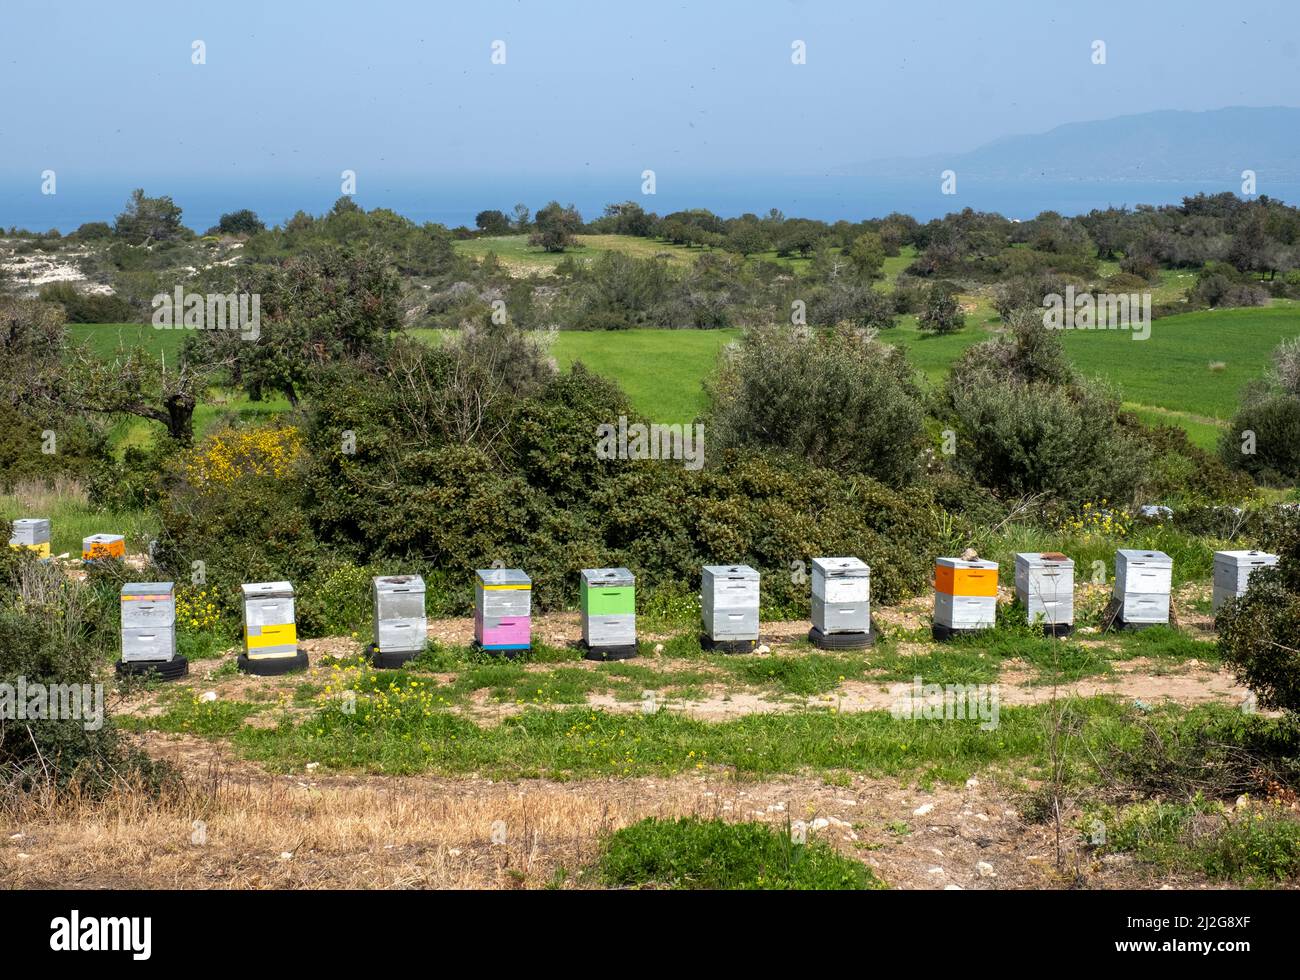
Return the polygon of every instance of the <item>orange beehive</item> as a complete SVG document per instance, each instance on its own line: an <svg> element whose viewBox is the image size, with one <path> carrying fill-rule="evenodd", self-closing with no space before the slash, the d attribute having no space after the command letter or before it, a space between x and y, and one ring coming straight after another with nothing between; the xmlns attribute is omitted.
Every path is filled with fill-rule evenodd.
<svg viewBox="0 0 1300 980"><path fill-rule="evenodd" d="M937 592L952 596L979 597L993 597L997 595L998 573L998 563L975 559L968 561L956 558L936 558L934 586Z"/></svg>
<svg viewBox="0 0 1300 980"><path fill-rule="evenodd" d="M120 535L104 534L95 534L83 539L83 549L82 556L83 560L124 559L125 555L124 537Z"/></svg>

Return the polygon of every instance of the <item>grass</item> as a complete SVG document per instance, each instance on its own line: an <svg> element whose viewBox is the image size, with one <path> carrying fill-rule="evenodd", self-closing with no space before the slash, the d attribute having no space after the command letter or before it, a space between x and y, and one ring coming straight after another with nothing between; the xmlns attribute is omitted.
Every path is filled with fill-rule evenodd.
<svg viewBox="0 0 1300 980"><path fill-rule="evenodd" d="M613 833L599 862L599 871L606 884L622 887L727 890L859 890L884 888L884 884L863 864L841 855L824 842L795 843L789 830L783 832L759 823L729 823L692 817L673 820L649 818Z"/></svg>
<svg viewBox="0 0 1300 980"><path fill-rule="evenodd" d="M142 510L119 510L96 507L90 503L84 486L72 480L57 480L51 484L28 482L18 484L11 493L0 494L0 518L11 520L21 517L42 517L51 520L52 554L80 558L83 538L96 533L118 533L126 536L128 552L143 552L159 530L158 515Z"/></svg>
<svg viewBox="0 0 1300 980"><path fill-rule="evenodd" d="M1199 797L1189 802L1146 801L1119 808L1103 807L1090 811L1084 819L1085 827L1104 826L1104 850L1113 853L1127 853L1163 869L1199 872L1212 880L1254 885L1284 881L1300 874L1300 823L1272 804L1259 803L1235 810Z"/></svg>
<svg viewBox="0 0 1300 980"><path fill-rule="evenodd" d="M508 267L524 272L548 272L567 257L580 261L593 259L602 252L612 251L643 258L662 256L674 265L687 266L705 249L673 244L656 240L623 235L576 235L577 245L561 253L547 252L539 246L529 245L527 235L508 235L455 241L454 248L462 254L480 259L492 252Z"/></svg>

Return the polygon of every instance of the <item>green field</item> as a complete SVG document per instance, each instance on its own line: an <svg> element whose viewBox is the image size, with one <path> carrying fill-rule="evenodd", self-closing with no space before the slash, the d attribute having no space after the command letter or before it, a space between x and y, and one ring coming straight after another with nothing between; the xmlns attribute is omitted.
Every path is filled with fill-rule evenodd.
<svg viewBox="0 0 1300 980"><path fill-rule="evenodd" d="M1063 338L1068 354L1083 375L1109 381L1127 406L1146 422L1182 425L1197 445L1210 449L1236 409L1243 385L1265 373L1272 350L1284 339L1300 335L1300 305L1277 303L1267 308L1203 311L1155 320L1148 340L1136 341L1128 331L1064 331ZM736 329L710 331L641 329L621 331L561 331L553 353L563 368L580 359L590 370L613 378L624 388L636 409L654 421L690 421L706 404L701 382L712 372L720 348L740 335ZM903 347L916 371L931 385L941 384L951 363L970 345L993 336L999 322L983 297L962 297L975 305L962 332L937 338L918 331L915 316L901 317L899 327L881 334L883 340ZM184 334L137 324L81 325L70 326L72 336L108 356L120 345L145 344L156 354L171 356ZM284 411L288 405L279 399L254 404L235 394L214 392L218 404L202 404L196 416L201 432L225 418L249 419ZM146 422L129 427L128 443L147 437ZM629 242L645 242L616 236L590 236ZM414 333L433 339L440 332L420 330Z"/></svg>

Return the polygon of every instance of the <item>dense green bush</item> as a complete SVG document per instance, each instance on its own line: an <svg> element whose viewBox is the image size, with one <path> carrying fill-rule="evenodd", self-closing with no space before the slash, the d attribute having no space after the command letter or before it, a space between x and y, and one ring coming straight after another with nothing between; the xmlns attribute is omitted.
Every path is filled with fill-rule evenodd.
<svg viewBox="0 0 1300 980"><path fill-rule="evenodd" d="M102 679L97 668L110 641L105 637L106 604L93 584L84 585L68 578L58 566L35 561L29 553L4 549L0 554L0 683L17 686L20 678L29 685L91 685ZM0 722L0 806L19 804L29 794L74 791L83 796L97 797L114 787L129 784L153 792L175 776L166 765L153 762L124 743L109 716L105 698L101 727L87 726L85 719L6 719ZM0 533L7 541L11 524L0 520ZM115 616L117 597L114 593L111 605Z"/></svg>
<svg viewBox="0 0 1300 980"><path fill-rule="evenodd" d="M710 388L712 403L704 419L710 452L730 448L792 453L816 465L853 473L863 473L892 486L904 486L918 475L925 439L922 400L902 351L877 341L869 334L844 327L818 332L780 327L748 330L735 350L724 352Z"/></svg>

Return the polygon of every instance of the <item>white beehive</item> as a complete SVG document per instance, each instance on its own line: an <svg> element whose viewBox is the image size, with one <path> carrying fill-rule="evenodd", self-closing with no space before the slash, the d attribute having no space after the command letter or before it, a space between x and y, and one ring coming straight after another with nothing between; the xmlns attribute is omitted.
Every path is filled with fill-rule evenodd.
<svg viewBox="0 0 1300 980"><path fill-rule="evenodd" d="M856 557L821 557L812 560L812 622L814 627L824 635L839 633L870 633L870 567Z"/></svg>
<svg viewBox="0 0 1300 980"><path fill-rule="evenodd" d="M378 576L372 579L375 632L375 650L381 654L405 654L416 655L424 651L427 638L427 621L425 607L425 585L421 576L415 575Z"/></svg>
<svg viewBox="0 0 1300 980"><path fill-rule="evenodd" d="M1251 574L1260 568L1276 565L1278 561L1278 556L1260 551L1220 551L1214 553L1213 576L1213 611L1216 615L1224 603L1229 599L1242 595L1246 592Z"/></svg>
<svg viewBox="0 0 1300 980"><path fill-rule="evenodd" d="M1015 557L1015 584L1018 600L1026 610L1028 622L1032 625L1040 625L1051 632L1067 632L1073 623L1074 562L1061 553L1017 553Z"/></svg>
<svg viewBox="0 0 1300 980"><path fill-rule="evenodd" d="M1172 572L1172 559L1163 552L1121 548L1116 554L1116 569L1113 594L1121 604L1120 616L1124 623L1146 625L1167 624L1169 619Z"/></svg>
<svg viewBox="0 0 1300 980"><path fill-rule="evenodd" d="M172 661L176 655L176 609L174 584L170 582L128 583L123 585L120 594L122 662Z"/></svg>
<svg viewBox="0 0 1300 980"><path fill-rule="evenodd" d="M757 641L759 633L759 609L760 591L759 572L746 565L719 565L702 567L701 604L704 633L715 641Z"/></svg>
<svg viewBox="0 0 1300 980"><path fill-rule="evenodd" d="M298 653L294 597L293 587L288 581L242 584L244 628L244 647L247 658L251 660L284 657L296 657Z"/></svg>

